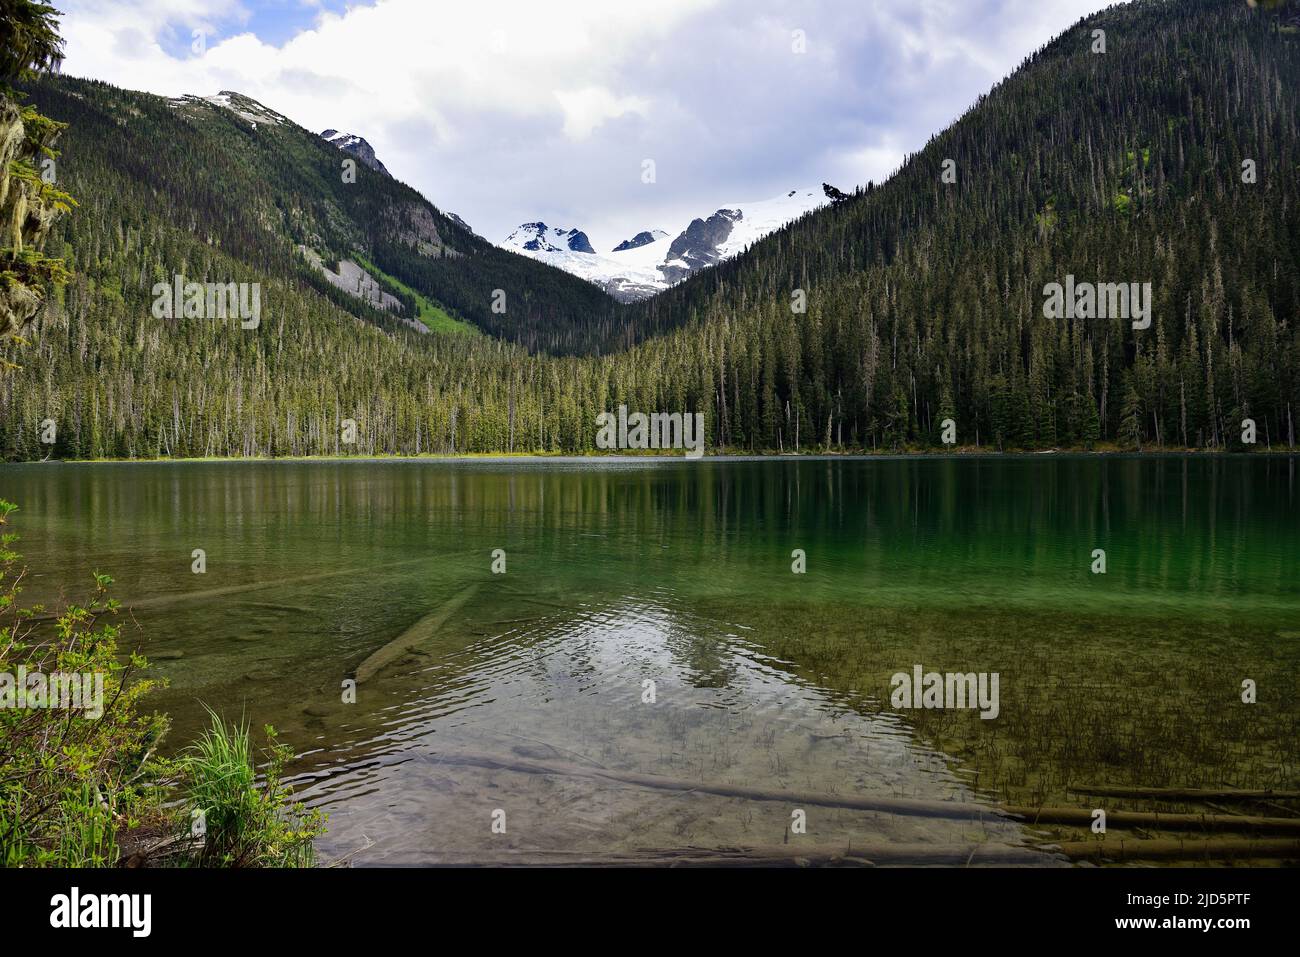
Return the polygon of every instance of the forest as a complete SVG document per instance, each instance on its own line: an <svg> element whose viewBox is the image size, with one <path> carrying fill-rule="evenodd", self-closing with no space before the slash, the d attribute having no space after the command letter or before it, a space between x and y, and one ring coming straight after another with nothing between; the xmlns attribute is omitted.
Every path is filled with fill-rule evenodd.
<svg viewBox="0 0 1300 957"><path fill-rule="evenodd" d="M41 112L68 125L59 143L59 186L80 204L54 226L45 253L65 258L70 277L20 339L5 344L0 382L0 453L5 459L596 452L597 416L622 404L647 411L702 413L711 452L861 452L942 449L942 422L953 420L957 447L996 450L1075 448L1257 450L1294 447L1300 399L1300 208L1297 203L1300 30L1293 8L1252 9L1234 0L1140 0L1082 21L1033 55L891 175L789 225L737 256L639 304L621 305L584 281L492 246L402 184L361 168L358 183L343 182L334 148L287 121L250 123L204 100L179 102L58 76L29 82L24 91ZM300 244L331 260L358 255L479 332L416 333L325 282L302 259ZM151 287L178 274L200 281L260 283L263 318L255 330L231 321L154 319ZM1151 325L1140 330L1125 320L1044 316L1044 289L1070 276L1099 283L1151 283ZM343 443L342 420L357 423L356 443ZM1245 419L1255 423L1256 444L1243 444ZM1094 52L1096 29L1106 31L1106 53Z"/></svg>

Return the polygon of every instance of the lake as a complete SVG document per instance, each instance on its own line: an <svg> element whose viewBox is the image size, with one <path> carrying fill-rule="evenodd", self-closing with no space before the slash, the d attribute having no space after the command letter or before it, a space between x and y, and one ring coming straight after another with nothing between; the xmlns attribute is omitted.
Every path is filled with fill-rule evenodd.
<svg viewBox="0 0 1300 957"><path fill-rule="evenodd" d="M769 856L864 846L881 862L1063 864L1038 843L1089 838L1087 828L1032 829L997 813L998 805L1104 807L1069 789L1084 786L1295 788L1300 749L1300 546L1295 456L1037 456L838 459L395 460L0 465L0 496L20 504L11 521L32 574L25 599L50 601L104 571L131 612L123 640L142 649L170 685L150 699L173 718L170 747L183 747L204 723L203 705L277 729L298 755L291 767L295 788L331 815L319 857L357 864L660 862L761 847ZM996 717L969 708L897 708L892 675L925 672L998 675ZM1242 702L1244 681L1255 683L1257 701ZM952 814L933 811L937 801L962 803Z"/></svg>

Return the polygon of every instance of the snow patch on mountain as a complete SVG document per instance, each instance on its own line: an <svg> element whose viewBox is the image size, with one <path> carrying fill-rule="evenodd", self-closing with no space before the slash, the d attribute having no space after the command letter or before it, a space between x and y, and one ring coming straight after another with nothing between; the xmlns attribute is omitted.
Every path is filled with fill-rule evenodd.
<svg viewBox="0 0 1300 957"><path fill-rule="evenodd" d="M171 105L179 107L190 107L208 105L228 110L247 122L256 130L259 123L275 126L291 123L286 117L243 94L232 91L221 91L215 95L203 96L188 94L170 99Z"/></svg>
<svg viewBox="0 0 1300 957"><path fill-rule="evenodd" d="M803 215L830 202L822 187L795 189L781 196L762 201L741 204L737 207L742 214L741 219L736 222L727 238L718 249L720 259L729 258L740 253L766 235L799 218Z"/></svg>

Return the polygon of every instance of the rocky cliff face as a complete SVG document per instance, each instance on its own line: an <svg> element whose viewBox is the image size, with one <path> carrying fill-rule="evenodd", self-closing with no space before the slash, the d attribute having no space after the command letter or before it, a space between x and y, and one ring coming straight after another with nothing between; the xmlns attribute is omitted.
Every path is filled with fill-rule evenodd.
<svg viewBox="0 0 1300 957"><path fill-rule="evenodd" d="M639 232L633 238L623 241L611 251L616 252L621 252L639 248L651 244L669 235L661 230Z"/></svg>
<svg viewBox="0 0 1300 957"><path fill-rule="evenodd" d="M333 129L328 129L321 132L320 136L337 148L353 155L370 168L387 176L392 176L384 165L378 158L374 149L364 138L356 135L342 133Z"/></svg>
<svg viewBox="0 0 1300 957"><path fill-rule="evenodd" d="M423 256L435 258L442 256L454 257L460 254L446 246L438 230L436 221L426 203L410 202L399 206L391 206L385 209L384 218L390 230L402 242L413 247Z"/></svg>
<svg viewBox="0 0 1300 957"><path fill-rule="evenodd" d="M673 242L669 249L666 264L660 267L669 283L681 280L692 272L714 265L721 259L720 249L731 235L734 225L744 217L740 209L720 209L706 220L696 218Z"/></svg>
<svg viewBox="0 0 1300 957"><path fill-rule="evenodd" d="M0 340L16 335L35 317L45 300L46 286L53 271L59 268L40 255L50 229L63 207L41 181L42 146L49 146L57 133L58 125L44 121L40 129L28 129L38 118L29 117L25 124L23 112L14 101L0 93Z"/></svg>

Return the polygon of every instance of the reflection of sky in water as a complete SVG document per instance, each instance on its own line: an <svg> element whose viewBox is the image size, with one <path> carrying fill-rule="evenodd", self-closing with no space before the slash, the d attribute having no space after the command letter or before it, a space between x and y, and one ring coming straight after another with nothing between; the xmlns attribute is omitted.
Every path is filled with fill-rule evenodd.
<svg viewBox="0 0 1300 957"><path fill-rule="evenodd" d="M692 797L582 778L542 787L532 776L443 763L458 750L561 764L582 764L687 779L843 795L974 800L938 754L914 746L905 727L890 715L864 717L794 678L735 627L691 617L661 588L646 598L630 596L563 621L557 617L471 645L430 665L361 686L363 693L388 693L394 698L346 745L321 756L328 764L298 778L307 798L331 811L331 832L321 845L327 856L359 851L355 862L416 863L493 851L492 836L483 824L490 810L501 805L530 824L511 834L511 849L544 852L585 847L594 854L617 848L677 846L682 826L698 832L693 840L710 847L729 842L780 843L791 808L779 801L755 810L753 802L713 795ZM975 837L1017 841L1017 828L998 821L981 824L841 811L818 807L807 809L818 841L965 841ZM567 818L571 803L590 805L600 793L598 827L581 813ZM408 832L431 829L441 836L412 845ZM646 678L655 680L656 703L642 702ZM751 833L754 812L765 821L766 834ZM623 819L642 822L634 831L617 828ZM594 829L574 836L574 823L584 821Z"/></svg>

